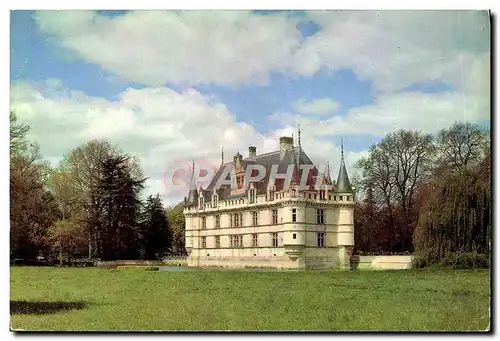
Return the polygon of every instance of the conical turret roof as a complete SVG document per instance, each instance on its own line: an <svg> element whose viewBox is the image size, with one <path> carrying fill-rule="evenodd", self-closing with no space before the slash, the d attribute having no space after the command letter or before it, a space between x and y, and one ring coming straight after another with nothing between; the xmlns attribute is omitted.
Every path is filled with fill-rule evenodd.
<svg viewBox="0 0 500 341"><path fill-rule="evenodd" d="M345 166L343 148L343 140L341 143L341 162L338 176L336 186L337 184L337 192L344 193L352 193L352 187L350 183L346 168Z"/></svg>
<svg viewBox="0 0 500 341"><path fill-rule="evenodd" d="M196 187L195 168L194 161L193 159L192 169L192 173L189 190L188 196L186 202L187 205L193 205L197 204L198 198L198 192Z"/></svg>

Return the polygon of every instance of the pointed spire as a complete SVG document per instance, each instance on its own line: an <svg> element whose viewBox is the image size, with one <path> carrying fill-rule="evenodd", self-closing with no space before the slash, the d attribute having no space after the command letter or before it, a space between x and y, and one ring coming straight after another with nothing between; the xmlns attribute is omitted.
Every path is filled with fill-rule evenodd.
<svg viewBox="0 0 500 341"><path fill-rule="evenodd" d="M224 162L224 148L222 145L221 150L221 163L223 166Z"/></svg>
<svg viewBox="0 0 500 341"><path fill-rule="evenodd" d="M325 179L329 185L330 184L332 183L330 172L330 170L329 161L327 161L325 172Z"/></svg>
<svg viewBox="0 0 500 341"><path fill-rule="evenodd" d="M341 163L340 165L339 172L337 180L337 192L342 193L352 193L352 189L347 172L345 165L344 155L343 140L342 138L341 140Z"/></svg>
<svg viewBox="0 0 500 341"><path fill-rule="evenodd" d="M190 183L189 192L186 203L189 205L193 205L197 203L198 199L198 192L196 187L195 167L195 163L193 158L192 165L192 174Z"/></svg>
<svg viewBox="0 0 500 341"><path fill-rule="evenodd" d="M344 150L343 137L341 137L341 165L345 164L344 157Z"/></svg>

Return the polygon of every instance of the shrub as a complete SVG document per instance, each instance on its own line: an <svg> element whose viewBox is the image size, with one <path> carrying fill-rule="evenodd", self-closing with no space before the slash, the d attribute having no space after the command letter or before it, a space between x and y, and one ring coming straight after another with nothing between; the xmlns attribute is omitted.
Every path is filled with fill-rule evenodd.
<svg viewBox="0 0 500 341"><path fill-rule="evenodd" d="M412 261L412 268L423 268L428 266L429 264L426 258L425 258L421 256L415 256Z"/></svg>
<svg viewBox="0 0 500 341"><path fill-rule="evenodd" d="M441 262L441 265L453 268L454 269L459 269L482 268L490 268L490 260L488 256L484 254L480 254L475 252L453 252L445 255Z"/></svg>

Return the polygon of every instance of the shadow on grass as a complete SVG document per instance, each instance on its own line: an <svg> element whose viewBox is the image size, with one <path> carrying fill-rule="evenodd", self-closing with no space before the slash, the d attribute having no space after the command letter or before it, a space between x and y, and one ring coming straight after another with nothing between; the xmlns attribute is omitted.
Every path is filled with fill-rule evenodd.
<svg viewBox="0 0 500 341"><path fill-rule="evenodd" d="M66 311L75 309L79 310L88 307L88 303L80 301L74 302L43 302L21 301L10 301L10 315L27 314L32 315L53 314L62 311Z"/></svg>

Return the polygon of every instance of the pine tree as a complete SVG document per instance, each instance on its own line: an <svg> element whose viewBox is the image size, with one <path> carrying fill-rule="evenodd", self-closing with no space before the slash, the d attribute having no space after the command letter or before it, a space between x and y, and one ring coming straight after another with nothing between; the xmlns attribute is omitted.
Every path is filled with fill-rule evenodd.
<svg viewBox="0 0 500 341"><path fill-rule="evenodd" d="M97 242L97 255L104 260L121 259L138 259L140 246L139 240L140 236L140 211L141 203L139 199L139 195L144 186L145 179L134 179L131 175L131 170L129 166L129 159L127 155L111 155L100 163L100 177L92 191L93 205L89 208L91 209L89 222L90 230L94 232L94 238Z"/></svg>
<svg viewBox="0 0 500 341"><path fill-rule="evenodd" d="M172 248L172 233L165 213L165 209L159 195L155 196L157 197L149 196L144 206L142 229L142 238L144 254L144 258L149 259L157 259L163 255L171 252Z"/></svg>

